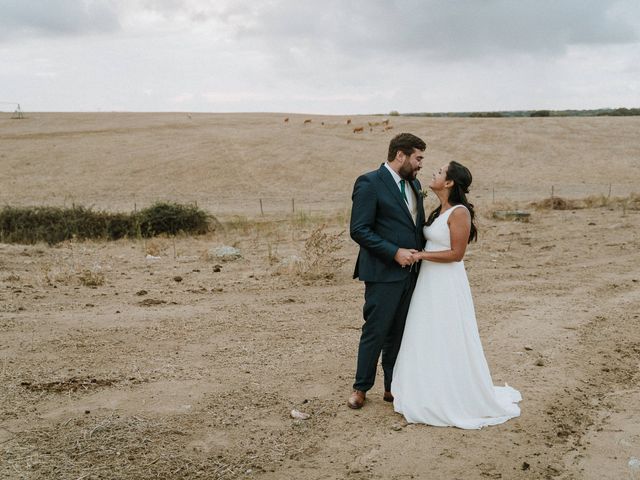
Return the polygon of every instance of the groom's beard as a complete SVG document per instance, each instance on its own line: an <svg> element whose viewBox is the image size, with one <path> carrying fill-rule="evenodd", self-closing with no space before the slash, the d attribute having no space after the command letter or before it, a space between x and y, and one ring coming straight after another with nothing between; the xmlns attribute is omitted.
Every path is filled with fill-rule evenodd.
<svg viewBox="0 0 640 480"><path fill-rule="evenodd" d="M419 170L420 169L416 169L414 170L412 166L403 165L399 170L399 175L405 180L410 181L415 180L416 177Z"/></svg>

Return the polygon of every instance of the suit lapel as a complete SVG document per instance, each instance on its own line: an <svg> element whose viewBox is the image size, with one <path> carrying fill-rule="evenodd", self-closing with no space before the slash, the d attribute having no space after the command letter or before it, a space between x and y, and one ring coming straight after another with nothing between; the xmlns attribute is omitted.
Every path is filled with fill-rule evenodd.
<svg viewBox="0 0 640 480"><path fill-rule="evenodd" d="M400 205L402 210L405 212L408 217L412 225L414 222L405 200L402 196L401 192L399 188L396 184L392 175L383 164L379 169L378 174L387 188L397 201ZM410 184L413 182L409 182Z"/></svg>
<svg viewBox="0 0 640 480"><path fill-rule="evenodd" d="M416 199L417 205L417 215L416 226L420 227L424 222L424 212L423 199L421 194L416 184L416 180L412 180L414 181L409 182L414 193Z"/></svg>

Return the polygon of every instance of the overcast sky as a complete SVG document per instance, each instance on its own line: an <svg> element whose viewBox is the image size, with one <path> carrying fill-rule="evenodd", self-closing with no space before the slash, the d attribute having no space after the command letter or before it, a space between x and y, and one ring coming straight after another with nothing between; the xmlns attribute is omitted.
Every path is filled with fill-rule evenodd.
<svg viewBox="0 0 640 480"><path fill-rule="evenodd" d="M25 111L184 111L235 112L258 111L339 114L358 113L418 112L619 107L640 107L640 0L145 0L0 0L0 102L20 102ZM0 110L13 110L12 106L0 104Z"/></svg>

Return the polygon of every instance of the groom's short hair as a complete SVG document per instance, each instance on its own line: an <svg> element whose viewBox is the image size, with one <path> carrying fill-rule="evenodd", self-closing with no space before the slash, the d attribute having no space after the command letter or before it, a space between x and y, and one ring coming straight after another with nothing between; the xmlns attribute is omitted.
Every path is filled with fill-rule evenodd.
<svg viewBox="0 0 640 480"><path fill-rule="evenodd" d="M422 151L426 150L426 143L418 137L409 133L400 133L392 139L389 145L388 158L388 163L394 160L398 151L402 151L405 155L410 156L415 149Z"/></svg>

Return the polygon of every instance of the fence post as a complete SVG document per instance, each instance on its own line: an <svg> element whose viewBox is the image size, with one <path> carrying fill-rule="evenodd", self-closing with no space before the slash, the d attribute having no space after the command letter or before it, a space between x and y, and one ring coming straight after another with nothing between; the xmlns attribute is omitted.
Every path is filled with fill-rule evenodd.
<svg viewBox="0 0 640 480"><path fill-rule="evenodd" d="M264 216L263 207L263 203L261 197L259 200L260 206L261 216Z"/></svg>
<svg viewBox="0 0 640 480"><path fill-rule="evenodd" d="M492 189L492 203L495 203L495 186L493 186Z"/></svg>
<svg viewBox="0 0 640 480"><path fill-rule="evenodd" d="M612 184L609 184L609 188L608 192L607 199L610 199L612 188Z"/></svg>
<svg viewBox="0 0 640 480"><path fill-rule="evenodd" d="M292 213L295 213L295 200L294 198L290 199L292 200Z"/></svg>

